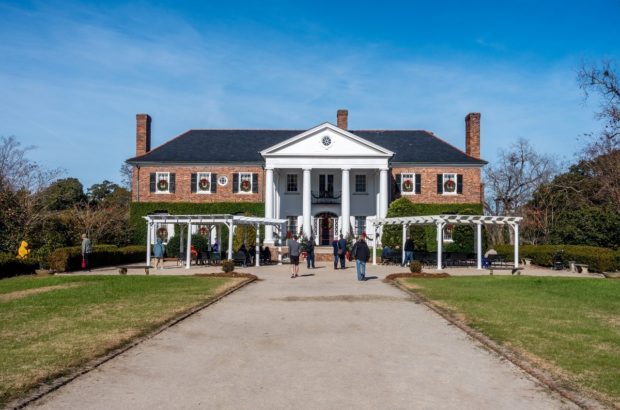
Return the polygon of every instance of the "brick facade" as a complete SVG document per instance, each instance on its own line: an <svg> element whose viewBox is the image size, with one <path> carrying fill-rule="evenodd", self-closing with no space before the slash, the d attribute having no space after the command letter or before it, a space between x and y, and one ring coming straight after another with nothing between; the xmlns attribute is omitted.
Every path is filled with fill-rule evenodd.
<svg viewBox="0 0 620 410"><path fill-rule="evenodd" d="M137 202L186 202L201 203L224 202L264 202L264 172L261 166L240 166L236 167L224 166L144 166L139 169L134 168L132 190L132 201ZM218 177L225 176L229 179L226 186L218 185L215 193L206 194L202 193L191 193L191 173L208 172L216 173ZM150 173L165 172L175 173L176 188L174 193L162 193L150 192ZM258 173L258 193L233 193L233 174L238 172ZM139 172L139 187L137 186L138 178Z"/></svg>
<svg viewBox="0 0 620 410"><path fill-rule="evenodd" d="M391 201L404 196L414 203L436 204L459 203L481 203L481 177L479 168L441 167L395 167L391 169L392 192ZM437 174L442 174L444 173L453 173L463 175L463 193L454 195L437 194ZM421 175L421 194L403 194L398 192L396 188L396 174L412 173Z"/></svg>

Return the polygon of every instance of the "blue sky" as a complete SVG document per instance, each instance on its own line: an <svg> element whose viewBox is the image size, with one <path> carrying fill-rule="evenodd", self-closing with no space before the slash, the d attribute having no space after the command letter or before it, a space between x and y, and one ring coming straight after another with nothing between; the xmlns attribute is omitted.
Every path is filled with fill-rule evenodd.
<svg viewBox="0 0 620 410"><path fill-rule="evenodd" d="M528 138L540 152L551 153L570 161L583 144L580 135L601 129L593 114L598 108L595 100L585 101L575 79L581 63L595 63L607 58L620 63L620 1L408 2L294 2L282 1L110 2L0 1L0 135L15 135L23 144L38 146L29 156L46 166L66 168L66 176L76 176L87 186L105 179L119 181L120 164L135 153L135 113L146 112L153 116L153 143L154 147L191 128L287 128L306 129L325 121L334 122L337 108L348 108L350 129L427 129L460 148L464 146L464 116L469 112L482 112L482 156L492 162L499 148L509 147L518 137Z"/></svg>

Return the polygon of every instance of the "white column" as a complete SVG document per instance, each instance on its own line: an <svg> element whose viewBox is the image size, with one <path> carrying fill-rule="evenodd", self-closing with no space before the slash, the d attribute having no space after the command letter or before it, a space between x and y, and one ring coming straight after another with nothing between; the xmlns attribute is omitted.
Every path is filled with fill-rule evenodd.
<svg viewBox="0 0 620 410"><path fill-rule="evenodd" d="M443 229L444 223L440 222L436 223L437 229L437 269L440 270L442 269L442 251L443 233Z"/></svg>
<svg viewBox="0 0 620 410"><path fill-rule="evenodd" d="M217 227L217 234L216 239L218 243L218 251L221 255L221 251L223 248L223 244L221 238L222 238L221 231L221 224L218 224Z"/></svg>
<svg viewBox="0 0 620 410"><path fill-rule="evenodd" d="M232 219L231 219L227 225L228 227L229 232L228 237L228 259L232 261L232 249L233 243L234 227L234 223Z"/></svg>
<svg viewBox="0 0 620 410"><path fill-rule="evenodd" d="M482 269L482 225L481 223L477 223L476 238L477 236L477 269Z"/></svg>
<svg viewBox="0 0 620 410"><path fill-rule="evenodd" d="M516 222L513 226L515 239L514 240L514 267L517 268L519 267L519 226Z"/></svg>
<svg viewBox="0 0 620 410"><path fill-rule="evenodd" d="M266 168L265 197L265 218L273 218L274 210L274 187L273 172L273 168ZM273 245L273 225L265 225L265 244Z"/></svg>
<svg viewBox="0 0 620 410"><path fill-rule="evenodd" d="M147 222L147 239L146 260L146 265L150 267L151 261L151 234L153 225L151 222Z"/></svg>
<svg viewBox="0 0 620 410"><path fill-rule="evenodd" d="M187 244L186 265L186 269L190 269L191 261L191 236L192 238L191 231L191 222L192 221L188 222L188 227Z"/></svg>
<svg viewBox="0 0 620 410"><path fill-rule="evenodd" d="M303 224L303 228L304 232L308 238L311 236L312 227L311 226L311 169L307 168L303 168L303 200L302 204Z"/></svg>
<svg viewBox="0 0 620 410"><path fill-rule="evenodd" d="M401 265L405 260L405 246L407 229L407 225L403 224L402 229L402 254Z"/></svg>
<svg viewBox="0 0 620 410"><path fill-rule="evenodd" d="M379 217L384 218L386 217L388 209L388 199L389 195L388 188L388 169L380 169L380 208L381 215L380 213Z"/></svg>
<svg viewBox="0 0 620 410"><path fill-rule="evenodd" d="M256 267L260 266L260 228L259 224L256 224L255 227L256 231L255 250L255 265Z"/></svg>
<svg viewBox="0 0 620 410"><path fill-rule="evenodd" d="M342 168L342 179L341 186L342 184L341 203L341 210L342 224L341 231L344 237L346 238L349 232L350 218L350 170Z"/></svg>

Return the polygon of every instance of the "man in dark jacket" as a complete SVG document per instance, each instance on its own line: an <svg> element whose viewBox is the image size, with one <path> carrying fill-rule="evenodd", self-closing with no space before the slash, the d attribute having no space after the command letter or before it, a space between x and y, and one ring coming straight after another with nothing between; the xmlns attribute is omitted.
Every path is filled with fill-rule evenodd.
<svg viewBox="0 0 620 410"><path fill-rule="evenodd" d="M404 245L405 257L402 264L400 265L403 266L408 265L413 259L413 253L414 247L413 242L409 234L407 237Z"/></svg>
<svg viewBox="0 0 620 410"><path fill-rule="evenodd" d="M362 234L357 241L353 247L352 252L352 256L356 261L357 277L358 281L365 281L365 270L366 262L368 261L370 252L368 247L365 241L365 234Z"/></svg>
<svg viewBox="0 0 620 410"><path fill-rule="evenodd" d="M338 251L338 239L339 238L335 237L331 244L333 248L333 257L334 269L337 270L338 268L338 262L339 258Z"/></svg>
<svg viewBox="0 0 620 410"><path fill-rule="evenodd" d="M346 239L344 239L342 234L340 234L338 242L338 257L340 261L341 269L345 269L345 260L347 249L347 243Z"/></svg>
<svg viewBox="0 0 620 410"><path fill-rule="evenodd" d="M308 241L306 246L307 258L306 257L307 263L307 267L308 269L312 268L313 269L315 268L314 249L314 242L315 240L313 235L311 235Z"/></svg>

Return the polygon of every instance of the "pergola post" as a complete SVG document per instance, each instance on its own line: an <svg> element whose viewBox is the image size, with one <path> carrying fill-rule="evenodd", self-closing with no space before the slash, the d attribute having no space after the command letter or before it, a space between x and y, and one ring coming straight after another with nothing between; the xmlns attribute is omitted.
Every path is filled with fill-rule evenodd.
<svg viewBox="0 0 620 410"><path fill-rule="evenodd" d="M149 221L147 223L147 239L146 260L146 265L150 267L151 261L151 234L153 223Z"/></svg>
<svg viewBox="0 0 620 410"><path fill-rule="evenodd" d="M260 266L260 238L259 223L255 224L256 233L255 238L256 236L255 243L255 266L258 267Z"/></svg>
<svg viewBox="0 0 620 410"><path fill-rule="evenodd" d="M218 223L217 226L217 233L216 240L218 244L218 252L221 252L222 246L223 245L222 242L221 237L222 239L221 232L221 224Z"/></svg>
<svg viewBox="0 0 620 410"><path fill-rule="evenodd" d="M285 235L286 229L285 225L281 224L279 228L278 237L278 258L277 256L279 266L282 265L282 246L283 236Z"/></svg>
<svg viewBox="0 0 620 410"><path fill-rule="evenodd" d="M190 269L191 261L191 219L188 223L187 237L186 260L186 269Z"/></svg>
<svg viewBox="0 0 620 410"><path fill-rule="evenodd" d="M477 254L477 269L482 269L482 224L478 221L476 228L476 236L477 242L476 246Z"/></svg>
<svg viewBox="0 0 620 410"><path fill-rule="evenodd" d="M440 221L438 221L437 223L436 221L437 231L437 269L440 270L442 269L442 255L443 249L442 251L443 239L443 229L444 223Z"/></svg>
<svg viewBox="0 0 620 410"><path fill-rule="evenodd" d="M403 224L402 229L402 252L401 258L402 256L401 263L402 264L403 264L405 260L405 247L407 228L408 226L405 224Z"/></svg>
<svg viewBox="0 0 620 410"><path fill-rule="evenodd" d="M231 217L229 225L228 223L227 225L229 230L228 243L228 259L232 261L232 248L233 244L234 226L234 221Z"/></svg>
<svg viewBox="0 0 620 410"><path fill-rule="evenodd" d="M514 268L518 268L519 266L519 227L518 223L514 223L513 227L514 231L514 238L515 236L514 243Z"/></svg>
<svg viewBox="0 0 620 410"><path fill-rule="evenodd" d="M376 247L377 243L376 236L376 227L374 223L375 222L371 222L371 225L373 237L373 252L372 263L373 265L377 265L376 260L376 255L377 251Z"/></svg>

